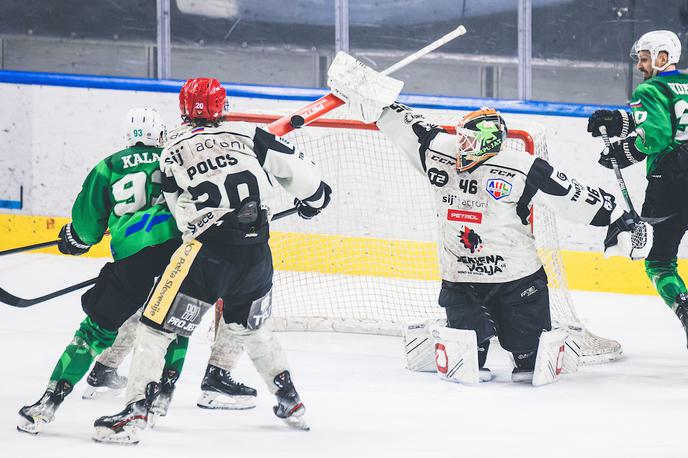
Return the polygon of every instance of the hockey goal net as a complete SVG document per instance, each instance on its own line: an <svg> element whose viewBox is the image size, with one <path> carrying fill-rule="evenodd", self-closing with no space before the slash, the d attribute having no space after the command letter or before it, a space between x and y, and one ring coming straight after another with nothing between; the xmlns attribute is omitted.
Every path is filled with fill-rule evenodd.
<svg viewBox="0 0 688 458"><path fill-rule="evenodd" d="M445 318L444 311L437 303L440 286L437 218L431 190L425 178L414 170L394 147L374 126L342 119L322 119L285 136L322 167L324 177L333 190L332 202L319 218L308 221L296 217L280 219L272 224L270 244L273 252L275 269L273 296L273 316L276 327L287 330L335 331L400 335L403 323ZM576 314L562 262L554 216L546 209L537 207L534 211L533 224L539 254L548 274L553 322L582 336L582 363L596 363L616 359L622 354L619 342L594 335L585 328ZM511 130L507 147L523 150L547 160L547 147L543 128L535 125L527 130ZM230 118L260 124L267 124L280 116L233 113ZM293 206L293 199L282 190L273 206L276 212ZM430 121L453 125L446 117Z"/></svg>

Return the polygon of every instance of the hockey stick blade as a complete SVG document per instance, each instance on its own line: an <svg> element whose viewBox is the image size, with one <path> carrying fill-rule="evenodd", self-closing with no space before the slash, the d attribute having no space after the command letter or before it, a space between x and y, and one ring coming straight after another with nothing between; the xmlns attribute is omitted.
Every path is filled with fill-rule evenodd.
<svg viewBox="0 0 688 458"><path fill-rule="evenodd" d="M39 297L31 299L25 299L11 294L0 287L0 302L4 303L13 307L24 308L37 304L82 288L92 285L96 282L97 278L93 278L85 281Z"/></svg>
<svg viewBox="0 0 688 458"><path fill-rule="evenodd" d="M44 242L36 244L20 247L10 249L2 251L0 251L0 256L8 255L21 252L34 250L47 247L53 246L58 244L61 240L54 240L52 241Z"/></svg>

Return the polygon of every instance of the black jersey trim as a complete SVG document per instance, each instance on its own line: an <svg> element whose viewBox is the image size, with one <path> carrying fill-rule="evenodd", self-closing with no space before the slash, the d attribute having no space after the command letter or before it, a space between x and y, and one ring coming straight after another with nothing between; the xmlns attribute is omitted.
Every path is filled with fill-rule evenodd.
<svg viewBox="0 0 688 458"><path fill-rule="evenodd" d="M174 143L169 145L165 145L165 149L169 149L175 146L184 141L192 139L199 135L214 135L229 134L244 138L251 139L251 137L247 135L235 132L229 131L213 132L209 132L201 131L189 137L185 137L180 139Z"/></svg>
<svg viewBox="0 0 688 458"><path fill-rule="evenodd" d="M529 207L535 194L540 190L548 194L560 195L562 187L552 180L551 176L553 172L553 167L548 163L540 158L536 158L526 176L525 186L522 194L517 203L517 214L521 219L522 224L529 225L530 208ZM559 186L560 190L555 189L552 185Z"/></svg>

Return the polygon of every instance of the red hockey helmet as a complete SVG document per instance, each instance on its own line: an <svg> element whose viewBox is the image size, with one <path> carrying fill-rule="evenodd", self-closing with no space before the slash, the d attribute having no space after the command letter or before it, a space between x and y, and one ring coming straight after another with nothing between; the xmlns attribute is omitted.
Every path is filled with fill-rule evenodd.
<svg viewBox="0 0 688 458"><path fill-rule="evenodd" d="M223 114L223 110L225 106L226 93L225 88L221 85L219 81L213 78L194 78L186 81L179 93L179 97L180 111L183 119L187 121L199 120L212 122L219 121Z"/></svg>

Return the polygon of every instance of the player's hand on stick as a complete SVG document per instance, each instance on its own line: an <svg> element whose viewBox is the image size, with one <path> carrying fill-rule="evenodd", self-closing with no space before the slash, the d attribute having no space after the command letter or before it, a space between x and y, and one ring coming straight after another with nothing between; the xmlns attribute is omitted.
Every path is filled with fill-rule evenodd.
<svg viewBox="0 0 688 458"><path fill-rule="evenodd" d="M294 204L300 217L306 219L310 219L318 215L329 203L331 199L331 187L324 182L321 182L317 191L311 196L303 200L295 199Z"/></svg>
<svg viewBox="0 0 688 458"><path fill-rule="evenodd" d="M649 253L652 245L653 235L653 228L648 223L641 221L637 214L625 212L622 216L609 225L607 234L604 243L604 248L605 257L616 256L628 257L633 260L644 259Z"/></svg>
<svg viewBox="0 0 688 458"><path fill-rule="evenodd" d="M89 251L90 246L81 240L78 236L71 223L64 225L60 231L59 236L58 248L61 253L78 256L83 254Z"/></svg>
<svg viewBox="0 0 688 458"><path fill-rule="evenodd" d="M615 158L619 168L622 169L645 159L646 155L635 148L635 135L626 139L611 143L608 148L604 149L601 154L598 163L604 167L610 169L614 168L613 167L611 159Z"/></svg>
<svg viewBox="0 0 688 458"><path fill-rule="evenodd" d="M608 136L625 138L635 130L635 123L633 117L628 112L621 110L597 110L588 119L587 131L591 133L593 137L597 137L601 136L600 127L605 127L607 131Z"/></svg>
<svg viewBox="0 0 688 458"><path fill-rule="evenodd" d="M346 103L352 116L356 119L368 123L375 122L381 116L383 108L393 103L397 98L403 86L403 82L385 75L370 68L349 55L339 51L328 70L328 85L336 96Z"/></svg>

